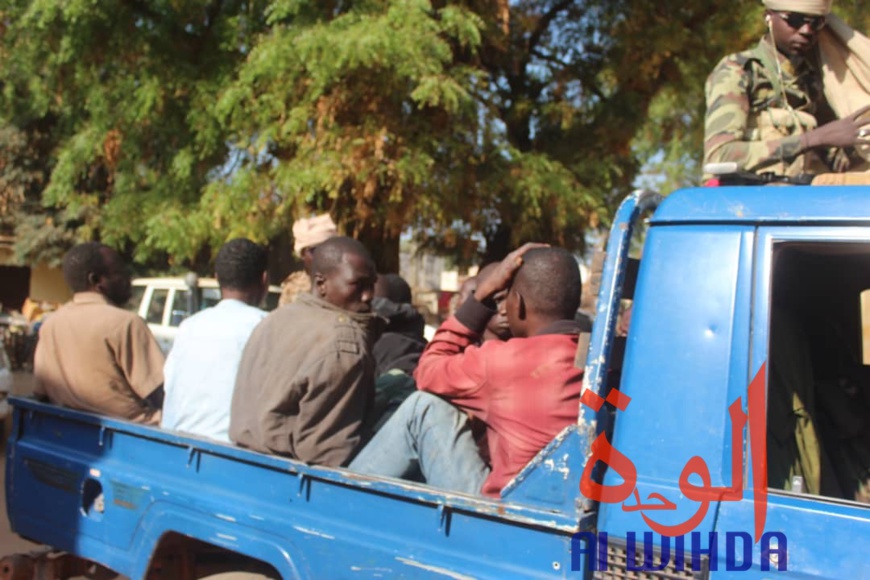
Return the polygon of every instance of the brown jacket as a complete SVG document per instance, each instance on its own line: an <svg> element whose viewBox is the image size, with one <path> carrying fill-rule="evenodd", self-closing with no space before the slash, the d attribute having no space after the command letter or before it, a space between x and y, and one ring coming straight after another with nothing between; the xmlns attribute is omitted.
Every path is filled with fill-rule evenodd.
<svg viewBox="0 0 870 580"><path fill-rule="evenodd" d="M240 364L231 408L230 439L239 445L262 452L289 456L311 464L342 466L347 464L364 442L364 423L371 408L374 394L374 362L370 349L382 321L373 314L355 314L336 307L306 292L300 295L294 303L280 307L267 316L254 330L244 350Z"/></svg>

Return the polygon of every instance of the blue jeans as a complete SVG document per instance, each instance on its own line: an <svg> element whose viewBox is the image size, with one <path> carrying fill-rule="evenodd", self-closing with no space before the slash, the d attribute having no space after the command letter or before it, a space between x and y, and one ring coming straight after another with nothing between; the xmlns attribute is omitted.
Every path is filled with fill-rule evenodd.
<svg viewBox="0 0 870 580"><path fill-rule="evenodd" d="M467 416L454 406L437 396L418 391L410 395L349 465L349 470L365 474L402 478L407 478L417 472L422 473L427 484L446 490L478 495L490 469L482 460L471 432Z"/></svg>

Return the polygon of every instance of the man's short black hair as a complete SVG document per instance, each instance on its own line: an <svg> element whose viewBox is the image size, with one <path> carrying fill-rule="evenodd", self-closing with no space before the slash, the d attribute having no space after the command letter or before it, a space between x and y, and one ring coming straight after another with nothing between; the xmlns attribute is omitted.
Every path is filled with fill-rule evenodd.
<svg viewBox="0 0 870 580"><path fill-rule="evenodd" d="M393 273L386 273L378 276L377 282L375 288L375 295L386 298L396 304L410 304L412 301L412 291L410 285L400 275Z"/></svg>
<svg viewBox="0 0 870 580"><path fill-rule="evenodd" d="M222 288L238 290L246 290L260 283L267 266L267 253L263 247L245 238L236 238L227 242L220 248L215 261L215 271L219 284Z"/></svg>
<svg viewBox="0 0 870 580"><path fill-rule="evenodd" d="M312 268L311 267L312 274L320 274L325 275L329 274L337 268L341 263L345 254L354 254L364 258L369 262L373 264L371 255L367 248L360 242L352 238L344 236L335 236L318 245L313 255Z"/></svg>
<svg viewBox="0 0 870 580"><path fill-rule="evenodd" d="M87 291L92 288L91 273L95 276L102 276L108 273L108 269L103 251L110 248L99 242L87 242L75 246L66 253L62 262L63 275L67 284L74 293Z"/></svg>
<svg viewBox="0 0 870 580"><path fill-rule="evenodd" d="M578 263L570 252L561 248L552 247L531 249L523 255L523 263L515 279L516 289L522 294L528 307L539 315L554 319L566 319L573 320L580 303L582 286Z"/></svg>

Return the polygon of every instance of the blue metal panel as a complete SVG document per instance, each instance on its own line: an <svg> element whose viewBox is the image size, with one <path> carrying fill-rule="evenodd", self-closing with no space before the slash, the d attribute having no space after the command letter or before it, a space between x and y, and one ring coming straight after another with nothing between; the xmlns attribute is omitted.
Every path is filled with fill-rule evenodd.
<svg viewBox="0 0 870 580"><path fill-rule="evenodd" d="M549 444L510 482L503 488L501 495L504 500L542 508L559 509L562 513L573 514L580 513L579 529L586 529L594 525L594 513L585 510L578 497L580 480L589 450L587 441L580 437L576 425L571 425L565 429Z"/></svg>
<svg viewBox="0 0 870 580"><path fill-rule="evenodd" d="M803 577L833 578L864 578L869 568L866 554L870 553L870 507L852 502L771 490L768 499L765 532L784 532L788 543L788 571L799 571ZM752 326L750 345L751 359L747 384L768 358L774 246L780 242L870 243L870 227L759 227L755 251ZM755 528L753 494L747 490L742 501L721 503L716 529L720 537L720 568L724 566L725 552L724 537L727 532L752 532ZM760 570L762 544L753 545L753 569L743 574L748 578L763 578L771 575ZM747 481L753 481L751 451L746 443Z"/></svg>
<svg viewBox="0 0 870 580"><path fill-rule="evenodd" d="M717 187L680 190L668 196L651 220L654 224L677 223L721 223L818 224L830 223L851 224L870 224L870 186L810 186L802 187L742 186L737 187Z"/></svg>
<svg viewBox="0 0 870 580"><path fill-rule="evenodd" d="M763 363L767 361L770 336L770 299L772 292L773 251L775 244L782 242L811 242L840 243L870 242L870 230L865 227L815 227L805 228L783 227L765 227L759 229L758 240L755 250L755 274L754 279L751 341L750 346L751 355L750 370L747 381L757 373ZM752 469L750 464L747 479L752 477Z"/></svg>
<svg viewBox="0 0 870 580"><path fill-rule="evenodd" d="M733 369L733 362L746 359L748 320L736 326L737 296L746 299L750 293L752 228L743 226L694 225L678 228L650 227L639 273L620 390L633 399L626 410L617 412L613 446L632 460L637 470L637 489L642 500L656 492L678 505L676 510L646 514L661 524L673 525L686 521L698 508L698 504L683 497L677 485L682 470L692 456L702 456L710 469L712 486L730 485L730 428L727 411L733 382L744 382L745 368ZM638 512L625 512L619 505L601 505L598 528L617 536L650 530ZM712 506L697 531L712 531L716 508ZM623 479L610 469L604 477L604 485L617 485ZM735 353L732 348L736 341L741 348ZM743 336L734 336L737 329Z"/></svg>
<svg viewBox="0 0 870 580"><path fill-rule="evenodd" d="M132 578L141 578L160 537L171 530L266 561L287 577L400 576L548 577L570 572L570 534L579 528L575 509L572 521L559 509L525 505L446 493L413 483L361 477L343 470L316 468L219 444L194 440L157 430L16 398L15 413L19 421L9 445L8 509L14 531L104 564ZM105 495L105 512L82 509L82 490L87 479L99 482Z"/></svg>
<svg viewBox="0 0 870 580"><path fill-rule="evenodd" d="M590 341L590 345L583 377L583 391L590 390L599 395L604 396L607 374L610 367L610 359L616 322L618 317L631 240L637 222L643 213L656 208L663 198L654 192L638 190L624 200L618 210L614 220L607 246L607 253L601 277L601 284L597 301L597 310ZM578 424L581 435L588 441L587 447L598 433L599 414L581 404Z"/></svg>
<svg viewBox="0 0 870 580"><path fill-rule="evenodd" d="M766 531L782 531L787 537L788 557L787 570L793 572L787 576L799 576L805 578L866 578L870 570L870 516L868 507L797 496L776 491L769 496L766 524ZM727 532L753 532L755 523L751 493L747 491L747 498L740 502L722 502L717 529L719 539L720 571L725 569L727 554L725 542ZM785 577L785 572L761 572L763 543L753 544L753 570L741 573L740 578L770 578L772 574ZM724 571L721 577L726 578L734 576Z"/></svg>

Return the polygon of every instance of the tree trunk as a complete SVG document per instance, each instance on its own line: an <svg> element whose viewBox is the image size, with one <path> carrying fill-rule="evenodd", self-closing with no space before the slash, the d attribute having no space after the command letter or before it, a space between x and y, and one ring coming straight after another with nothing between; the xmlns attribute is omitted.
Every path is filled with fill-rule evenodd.
<svg viewBox="0 0 870 580"><path fill-rule="evenodd" d="M502 222L493 234L486 237L486 247L481 265L482 266L495 262L501 261L512 250L511 243L512 234L510 226Z"/></svg>
<svg viewBox="0 0 870 580"><path fill-rule="evenodd" d="M385 236L380 227L368 227L363 229L359 236L359 241L363 243L370 252L375 262L378 273L399 273L400 260L399 255L400 242L399 237L395 237Z"/></svg>
<svg viewBox="0 0 870 580"><path fill-rule="evenodd" d="M268 273L269 283L279 285L291 272L301 270L303 266L301 260L294 254L292 238L289 232L285 229L279 236L269 242L268 249L268 264L267 269Z"/></svg>

